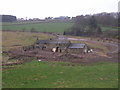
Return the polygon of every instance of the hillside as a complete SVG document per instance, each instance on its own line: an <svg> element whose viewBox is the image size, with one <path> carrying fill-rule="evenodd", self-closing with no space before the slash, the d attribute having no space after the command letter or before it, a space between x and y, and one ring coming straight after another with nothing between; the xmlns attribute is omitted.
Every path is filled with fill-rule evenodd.
<svg viewBox="0 0 120 90"><path fill-rule="evenodd" d="M53 23L41 22L37 23L39 22L35 23L27 23L24 22L20 23L3 23L3 28L2 26L3 30L11 30L26 31L31 31L32 29L36 31L43 32L54 32L63 33L65 29L66 29L72 26L74 24L72 23L57 23L59 22Z"/></svg>
<svg viewBox="0 0 120 90"><path fill-rule="evenodd" d="M2 26L2 30L6 30L21 31L29 31L34 30L40 32L53 32L62 33L67 29L73 26L73 23L71 22L15 22L17 23L13 22L15 23L3 23ZM117 27L103 26L102 27L101 25L102 31L114 30L118 30Z"/></svg>

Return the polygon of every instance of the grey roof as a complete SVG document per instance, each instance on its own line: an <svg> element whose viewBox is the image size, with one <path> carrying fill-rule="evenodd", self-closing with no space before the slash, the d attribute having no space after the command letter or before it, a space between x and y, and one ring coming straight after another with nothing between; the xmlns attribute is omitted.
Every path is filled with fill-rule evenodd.
<svg viewBox="0 0 120 90"><path fill-rule="evenodd" d="M52 40L48 43L69 43L69 41L63 40Z"/></svg>
<svg viewBox="0 0 120 90"><path fill-rule="evenodd" d="M38 40L34 43L44 44L45 43L49 43L49 40Z"/></svg>
<svg viewBox="0 0 120 90"><path fill-rule="evenodd" d="M77 43L72 43L74 44L69 44L71 45L67 48L84 48L85 46L85 44Z"/></svg>
<svg viewBox="0 0 120 90"><path fill-rule="evenodd" d="M42 44L47 43L55 43L53 44L60 43L69 43L69 41L65 40L59 40L55 39L57 40L38 40L34 43Z"/></svg>

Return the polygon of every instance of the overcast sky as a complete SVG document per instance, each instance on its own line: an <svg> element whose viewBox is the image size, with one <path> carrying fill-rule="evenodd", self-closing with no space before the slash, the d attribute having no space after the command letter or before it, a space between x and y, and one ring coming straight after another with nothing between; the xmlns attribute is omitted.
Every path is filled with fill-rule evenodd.
<svg viewBox="0 0 120 90"><path fill-rule="evenodd" d="M0 14L5 14L14 15L18 17L16 18L26 18L24 17L33 18L41 18L41 19L49 16L53 17L64 16L70 16L70 17L79 15L84 14L82 15L88 14L92 14L104 12L117 12L118 10L118 1L120 0L0 0Z"/></svg>

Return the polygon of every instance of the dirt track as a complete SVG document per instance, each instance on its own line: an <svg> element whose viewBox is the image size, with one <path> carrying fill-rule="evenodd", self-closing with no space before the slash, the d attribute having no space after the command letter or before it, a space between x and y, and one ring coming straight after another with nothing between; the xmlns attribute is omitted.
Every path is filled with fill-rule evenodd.
<svg viewBox="0 0 120 90"><path fill-rule="evenodd" d="M110 43L106 42L96 41L85 39L80 39L72 38L68 38L68 40L81 41L85 41L89 42L102 44L107 46L112 47L108 53L118 53L118 49L119 51L118 46L118 45L114 43Z"/></svg>
<svg viewBox="0 0 120 90"><path fill-rule="evenodd" d="M96 52L96 50L93 51L94 54L96 54L95 56L98 55L96 58L94 58L95 60L100 60L100 61L103 59L103 62L104 60L107 60L107 61L114 61L117 62L118 61L118 52L120 52L120 46L114 43L102 42L102 41L94 41L89 39L76 39L76 38L68 38L68 40L74 40L74 41L86 41L86 42L90 42L90 43L99 43L99 44L102 44L105 45L109 49L109 52L106 53L105 55L104 53L101 53L101 55L100 55L100 52ZM100 55L100 56L99 55Z"/></svg>

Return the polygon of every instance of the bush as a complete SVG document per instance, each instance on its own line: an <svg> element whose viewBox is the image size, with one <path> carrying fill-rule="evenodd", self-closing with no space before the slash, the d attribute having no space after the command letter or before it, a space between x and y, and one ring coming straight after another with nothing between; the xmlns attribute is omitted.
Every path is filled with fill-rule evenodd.
<svg viewBox="0 0 120 90"><path fill-rule="evenodd" d="M37 32L35 28L31 28L31 30L29 31L33 32Z"/></svg>

